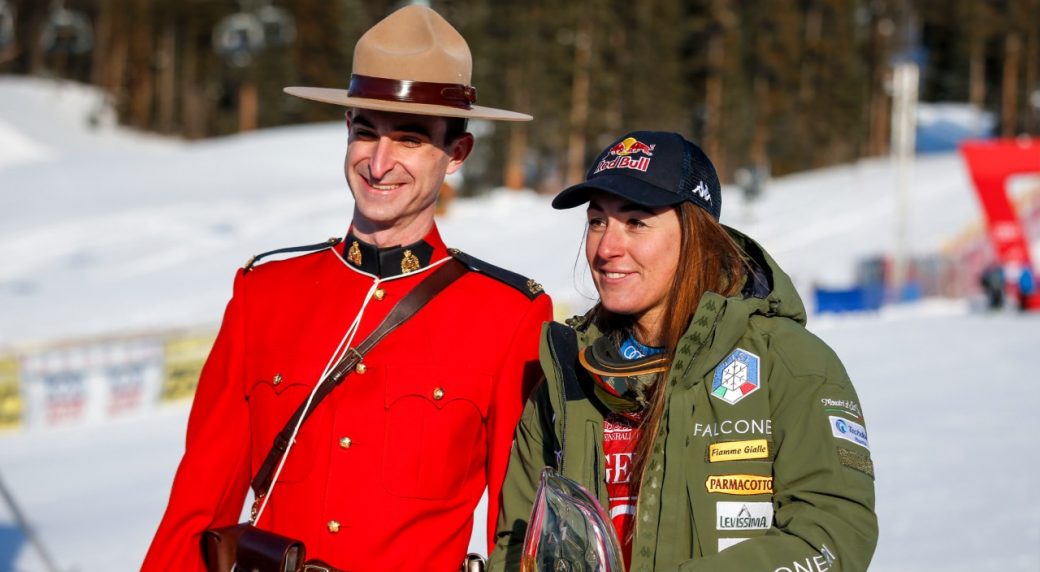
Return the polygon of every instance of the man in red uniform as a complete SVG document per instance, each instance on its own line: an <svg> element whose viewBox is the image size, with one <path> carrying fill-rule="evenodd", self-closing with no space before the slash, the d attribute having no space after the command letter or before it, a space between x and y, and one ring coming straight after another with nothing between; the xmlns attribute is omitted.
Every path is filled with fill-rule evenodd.
<svg viewBox="0 0 1040 572"><path fill-rule="evenodd" d="M348 571L458 570L466 551L476 506L486 485L489 494L488 533L492 534L513 431L529 389L538 380L537 343L541 323L551 318L551 303L535 282L445 247L434 222L435 199L446 174L457 171L472 149L473 137L465 131L465 118L530 120L528 115L474 106L469 48L459 33L431 9L413 6L398 10L367 32L356 45L350 89L286 88L293 95L349 107L345 174L356 203L346 240L332 240L300 256L254 266L253 260L238 274L218 338L203 371L188 424L185 454L175 477L169 504L143 565L144 570L201 570L200 535L205 529L237 523L250 482L286 421L321 379L334 356L358 344L382 321L391 307L437 267L456 258L470 270L379 343L304 422L260 509L256 527L304 541L308 555Z"/></svg>

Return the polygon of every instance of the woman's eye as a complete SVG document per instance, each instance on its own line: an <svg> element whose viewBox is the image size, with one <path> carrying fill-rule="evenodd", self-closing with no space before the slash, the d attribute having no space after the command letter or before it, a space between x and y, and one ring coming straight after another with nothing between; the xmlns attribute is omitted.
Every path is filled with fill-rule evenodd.
<svg viewBox="0 0 1040 572"><path fill-rule="evenodd" d="M605 225L605 221L601 218L594 217L588 219L588 224L590 228L597 228L601 227Z"/></svg>
<svg viewBox="0 0 1040 572"><path fill-rule="evenodd" d="M633 218L629 220L628 224L633 227L638 228L644 228L648 227L647 223L640 219Z"/></svg>

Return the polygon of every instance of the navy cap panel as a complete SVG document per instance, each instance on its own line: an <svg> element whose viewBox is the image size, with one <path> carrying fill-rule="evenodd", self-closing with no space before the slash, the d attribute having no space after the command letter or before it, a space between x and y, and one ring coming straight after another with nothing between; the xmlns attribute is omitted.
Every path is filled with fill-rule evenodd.
<svg viewBox="0 0 1040 572"><path fill-rule="evenodd" d="M574 207L587 201L589 189L605 191L645 206L666 206L688 201L707 211L717 220L721 209L721 187L714 166L701 149L675 132L634 131L623 136L602 151L590 167L586 175L586 181L563 190L553 201L553 206L558 209Z"/></svg>
<svg viewBox="0 0 1040 572"><path fill-rule="evenodd" d="M601 191L623 198L637 204L650 207L669 206L682 202L683 198L672 192L643 183L637 180L621 176L611 176L609 177L598 177L586 182L577 184L562 191L553 199L552 206L556 209L569 209L585 203L589 201L591 193Z"/></svg>

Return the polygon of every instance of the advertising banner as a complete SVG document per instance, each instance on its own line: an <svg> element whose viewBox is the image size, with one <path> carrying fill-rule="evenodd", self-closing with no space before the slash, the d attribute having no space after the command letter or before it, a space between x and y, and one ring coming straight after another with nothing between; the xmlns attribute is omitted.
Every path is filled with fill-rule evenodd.
<svg viewBox="0 0 1040 572"><path fill-rule="evenodd" d="M215 336L211 334L183 335L166 339L164 350L165 356L164 375L160 398L163 402L191 398L194 394L202 368L215 340Z"/></svg>
<svg viewBox="0 0 1040 572"><path fill-rule="evenodd" d="M19 374L20 365L18 359L13 356L0 356L0 430L17 428L22 423L22 411L23 407Z"/></svg>
<svg viewBox="0 0 1040 572"><path fill-rule="evenodd" d="M161 383L163 368L162 344L159 340L150 338L99 341L53 347L30 352L25 356L22 369L25 401L25 423L31 427L60 425L98 420L139 411L156 403Z"/></svg>

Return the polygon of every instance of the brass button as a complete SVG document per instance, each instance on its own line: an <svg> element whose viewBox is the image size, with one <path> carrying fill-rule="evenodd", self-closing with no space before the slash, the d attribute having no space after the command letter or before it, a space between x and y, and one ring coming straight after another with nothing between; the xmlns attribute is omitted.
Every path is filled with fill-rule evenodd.
<svg viewBox="0 0 1040 572"><path fill-rule="evenodd" d="M335 520L331 520L327 522L327 527L330 533L338 533L340 529L340 525L339 521Z"/></svg>
<svg viewBox="0 0 1040 572"><path fill-rule="evenodd" d="M280 373L276 373L273 379L273 385L277 385L281 383L283 379L282 375Z"/></svg>
<svg viewBox="0 0 1040 572"><path fill-rule="evenodd" d="M379 301L383 300L385 296L385 292L383 289L379 288L374 293L374 298L378 301Z"/></svg>
<svg viewBox="0 0 1040 572"><path fill-rule="evenodd" d="M443 398L445 393L443 389L439 387L438 387L433 390L433 394L432 395L435 400L439 400Z"/></svg>
<svg viewBox="0 0 1040 572"><path fill-rule="evenodd" d="M352 443L352 440L348 437L344 437L340 438L339 443L340 447L346 449L350 447Z"/></svg>
<svg viewBox="0 0 1040 572"><path fill-rule="evenodd" d="M359 374L365 374L367 370L367 368L364 363L359 363L355 366L355 371Z"/></svg>

